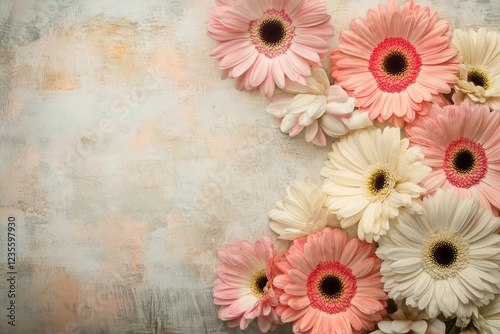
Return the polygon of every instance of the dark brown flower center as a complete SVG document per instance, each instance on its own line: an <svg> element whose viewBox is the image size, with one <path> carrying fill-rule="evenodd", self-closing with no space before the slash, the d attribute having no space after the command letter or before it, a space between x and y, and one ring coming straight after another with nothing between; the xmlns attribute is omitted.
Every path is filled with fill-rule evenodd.
<svg viewBox="0 0 500 334"><path fill-rule="evenodd" d="M325 276L319 285L319 290L322 295L329 299L333 299L338 298L341 294L343 290L343 286L341 281L338 277L327 275L329 276Z"/></svg>
<svg viewBox="0 0 500 334"><path fill-rule="evenodd" d="M253 277L251 284L251 288L253 293L257 296L261 297L265 295L265 291L264 290L268 282L268 279L266 275L266 272L267 271L263 270Z"/></svg>
<svg viewBox="0 0 500 334"><path fill-rule="evenodd" d="M380 190L384 189L386 182L386 174L382 172L382 173L377 174L373 179L372 186L373 191L376 192L380 191Z"/></svg>
<svg viewBox="0 0 500 334"><path fill-rule="evenodd" d="M439 243L434 247L432 252L435 263L443 267L448 267L452 265L456 261L457 255L457 250L453 245L449 243L443 242L444 243Z"/></svg>
<svg viewBox="0 0 500 334"><path fill-rule="evenodd" d="M475 164L475 159L474 155L471 151L467 150L462 150L458 152L457 152L453 160L453 165L456 171L463 174L468 173L474 168Z"/></svg>
<svg viewBox="0 0 500 334"><path fill-rule="evenodd" d="M379 202L385 200L390 194L393 190L396 185L396 178L393 172L385 165L379 163L373 164L367 168L363 176L366 180L365 186L367 198L372 202Z"/></svg>
<svg viewBox="0 0 500 334"><path fill-rule="evenodd" d="M462 137L449 143L446 149L443 164L443 168L447 179L453 186L461 188L469 188L479 183L484 178L488 171L488 161L485 150L480 143L477 143L465 137Z"/></svg>
<svg viewBox="0 0 500 334"><path fill-rule="evenodd" d="M260 18L249 22L248 32L250 33L250 38L251 42L259 53L264 55L269 58L274 58L286 53L291 46L295 33L294 34L295 29L293 25L290 16L286 13L284 9L279 10L271 8L265 11Z"/></svg>
<svg viewBox="0 0 500 334"><path fill-rule="evenodd" d="M314 270L309 275L307 281L307 295L312 307L328 314L334 314L346 311L351 305L351 301L357 292L356 277L352 274L352 270L336 261L329 261L327 262L320 262Z"/></svg>
<svg viewBox="0 0 500 334"><path fill-rule="evenodd" d="M408 41L400 37L388 37L378 44L373 50L369 60L369 69L377 83L378 88L384 92L393 93L398 93L406 90L406 88L415 83L420 72L422 64L422 59L414 46Z"/></svg>
<svg viewBox="0 0 500 334"><path fill-rule="evenodd" d="M256 281L256 287L258 288L259 292L264 293L264 288L266 287L268 280L267 276L264 275L259 277L258 278Z"/></svg>
<svg viewBox="0 0 500 334"><path fill-rule="evenodd" d="M467 81L471 82L476 86L480 86L484 88L487 82L486 78L480 73L478 72L473 72L475 71L468 73L467 80Z"/></svg>
<svg viewBox="0 0 500 334"><path fill-rule="evenodd" d="M279 44L285 36L286 32L282 22L276 19L272 19L264 22L260 26L259 32L261 40L270 45Z"/></svg>
<svg viewBox="0 0 500 334"><path fill-rule="evenodd" d="M387 73L391 75L397 76L398 75L404 74L407 69L408 65L406 57L401 53L399 52L394 52L387 55L383 62L383 66L386 72Z"/></svg>

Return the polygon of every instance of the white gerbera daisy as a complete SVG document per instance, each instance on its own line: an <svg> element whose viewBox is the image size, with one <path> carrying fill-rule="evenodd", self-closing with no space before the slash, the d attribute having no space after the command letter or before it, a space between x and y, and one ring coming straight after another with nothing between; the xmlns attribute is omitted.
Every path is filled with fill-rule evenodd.
<svg viewBox="0 0 500 334"><path fill-rule="evenodd" d="M474 313L472 317L472 322L475 328L479 333L484 334L496 334L500 333L500 295L496 295L494 299L488 304L480 308L477 317Z"/></svg>
<svg viewBox="0 0 500 334"><path fill-rule="evenodd" d="M281 200L276 203L276 208L270 211L268 215L271 229L278 234L280 239L293 240L299 237L321 230L326 226L335 227L340 227L340 224L335 216L324 206L326 198L326 196L322 190L322 185L318 180L307 178L303 181L295 180L291 186L287 188L287 195Z"/></svg>
<svg viewBox="0 0 500 334"><path fill-rule="evenodd" d="M352 130L373 126L367 114L355 110L354 98L350 97L340 86L331 85L325 71L321 68L311 68L311 75L307 80L306 85L287 79L282 93L274 96L266 111L275 117L283 133L287 133L292 137L304 130L306 141L325 147L327 143L325 134L331 137L337 138Z"/></svg>
<svg viewBox="0 0 500 334"><path fill-rule="evenodd" d="M381 268L385 289L393 300L406 299L407 304L426 311L430 317L436 317L440 312L446 317L470 318L472 314L477 314L478 308L489 303L500 290L500 235L495 233L500 224L500 219L493 216L491 212L481 206L477 199L462 199L453 193L438 190L435 195L424 199L422 203L423 211L421 215L414 215L404 212L399 215L395 228L391 229L386 236L380 238L377 254L384 261Z"/></svg>
<svg viewBox="0 0 500 334"><path fill-rule="evenodd" d="M344 137L332 144L333 150L320 173L326 177L323 189L328 196L326 203L331 211L337 214L343 229L358 223L358 237L369 242L376 241L390 229L389 220L398 216L400 211L404 208L417 212L421 211L417 200L426 190L418 184L427 176L431 169L420 162L423 157L418 146L408 148L409 142L407 138L401 139L400 129L387 127L383 131L375 128L363 130L359 130Z"/></svg>
<svg viewBox="0 0 500 334"><path fill-rule="evenodd" d="M388 318L378 324L379 329L371 333L373 334L400 334L404 333L421 334L444 334L446 329L445 324L440 320L436 318L430 318L426 312L416 308L407 305L402 301L397 301L397 311L389 315Z"/></svg>
<svg viewBox="0 0 500 334"><path fill-rule="evenodd" d="M477 32L471 29L468 32L457 29L454 31L453 44L459 49L461 62L460 67L459 81L455 86L455 92L453 96L453 101L458 105L466 98L478 103L483 103L488 105L493 109L500 109L500 33L492 31L487 31L483 26Z"/></svg>

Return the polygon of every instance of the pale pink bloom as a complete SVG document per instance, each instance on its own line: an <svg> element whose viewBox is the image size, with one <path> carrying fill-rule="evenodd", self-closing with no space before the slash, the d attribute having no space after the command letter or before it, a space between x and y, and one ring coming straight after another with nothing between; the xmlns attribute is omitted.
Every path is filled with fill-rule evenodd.
<svg viewBox="0 0 500 334"><path fill-rule="evenodd" d="M421 182L431 195L439 189L454 191L461 198L479 198L481 205L497 214L500 207L500 130L500 112L490 112L489 107L485 105L476 105L469 101L465 101L459 106L446 106L442 112L435 111L413 123L405 129L411 144L420 147L424 156L423 163L432 168L431 173Z"/></svg>
<svg viewBox="0 0 500 334"><path fill-rule="evenodd" d="M377 9L368 11L366 19L356 18L351 21L350 30L342 31L339 37L341 44L331 53L332 75L336 84L341 86L356 99L356 104L362 112L368 112L370 119L377 119L382 122L389 121L401 128L405 122L411 122L419 115L424 115L427 111L424 102L446 103L441 93L449 93L456 82L459 62L456 49L450 47L449 21L438 20L437 13L426 7L417 6L410 0L401 8L395 0L389 0L387 5L379 5Z"/></svg>
<svg viewBox="0 0 500 334"><path fill-rule="evenodd" d="M373 329L378 322L386 315L387 296L383 289L380 272L381 260L375 256L375 246L355 238L350 239L343 230L327 228L303 238L296 239L285 254L277 263L277 275L274 280L275 287L280 296L280 304L276 310L283 322L293 322L293 329L294 333L350 334Z"/></svg>
<svg viewBox="0 0 500 334"><path fill-rule="evenodd" d="M312 68L312 75L306 81L305 85L287 79L282 93L274 96L266 110L278 120L282 132L287 133L292 137L305 130L305 140L320 146L327 146L326 135L337 138L345 134L350 130L358 129L371 126L372 124L366 113L360 113L354 110L354 98L349 97L347 93L340 86L331 85L325 71L321 68Z"/></svg>
<svg viewBox="0 0 500 334"><path fill-rule="evenodd" d="M278 300L274 292L272 284L274 276L274 260L275 256L274 245L269 237L264 237L253 244L245 240L237 240L234 245L226 245L225 249L218 252L223 264L214 271L218 277L213 283L214 304L221 305L218 314L220 320L227 321L228 327L235 327L239 326L242 330L246 329L253 319L257 318L259 329L263 332L276 329L280 322L275 310Z"/></svg>
<svg viewBox="0 0 500 334"><path fill-rule="evenodd" d="M241 0L237 1L218 0L216 6L209 11L210 18L207 23L208 35L219 43L210 55L219 61L219 66L223 71L222 78L236 78L236 87L240 89L253 90L257 88L268 98L272 96L276 85L282 89L285 85L285 78L305 84L307 79L311 74L310 66L319 67L329 48L328 40L334 35L334 27L329 23L330 17L326 12L324 1L318 0L284 0L280 1L270 0Z"/></svg>

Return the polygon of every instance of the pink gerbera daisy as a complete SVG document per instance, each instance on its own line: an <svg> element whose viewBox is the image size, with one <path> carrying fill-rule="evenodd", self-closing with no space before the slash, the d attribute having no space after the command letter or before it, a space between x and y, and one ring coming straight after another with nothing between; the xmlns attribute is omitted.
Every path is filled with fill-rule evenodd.
<svg viewBox="0 0 500 334"><path fill-rule="evenodd" d="M210 18L207 23L209 36L220 43L210 54L219 61L219 66L223 71L223 78L231 77L236 79L236 88L241 89L253 90L257 88L268 98L272 96L276 85L282 89L285 84L285 76L306 86L306 78L311 75L310 66L321 67L321 60L329 50L328 40L334 35L334 27L329 23L330 17L326 12L326 8L323 0L241 0L233 2L218 0L217 5L209 11Z"/></svg>
<svg viewBox="0 0 500 334"><path fill-rule="evenodd" d="M227 321L228 327L235 327L239 326L242 330L246 329L253 319L257 318L259 329L263 332L276 329L280 321L275 311L278 301L274 293L272 285L274 274L274 259L276 255L274 251L274 245L268 237L264 237L252 244L245 240L237 240L234 245L227 245L223 251L218 251L223 264L214 271L218 277L213 283L214 303L221 306L218 313L220 320Z"/></svg>
<svg viewBox="0 0 500 334"><path fill-rule="evenodd" d="M422 162L432 168L431 172L422 182L429 194L433 194L440 188L453 191L462 198L478 197L483 206L497 214L500 207L500 130L500 112L490 112L488 105L475 105L468 101L464 101L460 106L446 106L443 111L438 110L431 113L425 118L420 119L405 129L411 144L420 146L425 157Z"/></svg>
<svg viewBox="0 0 500 334"><path fill-rule="evenodd" d="M412 122L417 116L427 113L425 101L432 101L442 105L446 102L441 93L449 93L457 80L456 76L459 71L459 60L457 56L457 50L450 47L449 22L444 20L438 20L436 11L414 5L413 1L409 1L401 8L395 0L389 0L387 6L379 5L377 10L368 10L366 19L356 18L350 22L350 30L342 31L339 37L341 44L331 53L332 75L336 84L341 86L355 98L360 111L368 112L370 119L377 119L382 122L389 121L400 127L406 122Z"/></svg>
<svg viewBox="0 0 500 334"><path fill-rule="evenodd" d="M276 310L283 322L293 322L293 333L342 334L357 333L361 331L372 330L386 313L387 296L383 289L380 272L381 260L375 256L375 246L355 238L350 239L344 231L337 229L326 228L321 231L295 240L289 249L276 265L280 274L275 277L274 284L277 289L277 294L281 292L280 303Z"/></svg>

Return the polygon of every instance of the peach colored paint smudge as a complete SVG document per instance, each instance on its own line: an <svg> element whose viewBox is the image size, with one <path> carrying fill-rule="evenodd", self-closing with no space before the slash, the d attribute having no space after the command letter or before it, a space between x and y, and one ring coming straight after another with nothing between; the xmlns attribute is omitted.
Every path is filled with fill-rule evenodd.
<svg viewBox="0 0 500 334"><path fill-rule="evenodd" d="M107 257L111 259L120 259L120 261L104 261L102 269L105 272L115 271L120 275L124 277L132 277L133 281L140 282L144 268L142 257L147 245L148 223L143 221L138 222L125 215L119 214L114 214L104 220L99 222L96 227L87 232L95 235L95 231L99 231L98 243L104 246L107 251Z"/></svg>
<svg viewBox="0 0 500 334"><path fill-rule="evenodd" d="M189 159L191 154L185 147L186 143L190 141L194 144L202 142L196 138L195 113L196 110L192 103L188 101L178 110L170 110L166 109L164 113L168 113L173 125L171 129L166 130L165 125L160 123L151 124L152 139L151 140L153 144L159 147L167 147L172 157L173 161L177 161Z"/></svg>
<svg viewBox="0 0 500 334"><path fill-rule="evenodd" d="M87 21L80 27L90 47L90 51L96 55L101 61L101 65L96 73L104 83L117 79L132 82L147 75L151 65L150 59L154 51L149 49L148 44L155 45L168 33L169 26L161 24L141 25L137 22L131 21L124 19L112 19L99 15Z"/></svg>
<svg viewBox="0 0 500 334"><path fill-rule="evenodd" d="M60 70L52 71L46 69L44 73L42 84L42 89L48 91L59 91L72 90L78 87L78 85L75 78L71 76L69 72L65 69Z"/></svg>
<svg viewBox="0 0 500 334"><path fill-rule="evenodd" d="M40 154L39 152L35 150L30 148L26 148L26 152L25 152L23 160L24 160L24 164L27 168L32 169L36 168L40 165L41 159Z"/></svg>
<svg viewBox="0 0 500 334"><path fill-rule="evenodd" d="M36 45L35 54L31 54L31 49L22 48L18 50L15 67L16 73L16 85L24 87L33 87L52 92L71 90L79 87L84 80L88 88L106 87L112 84L134 84L147 76L151 65L151 58L154 51L153 47L169 28L164 25L144 25L122 18L110 18L103 15L98 15L74 26L64 28L49 36L42 38L34 43Z"/></svg>
<svg viewBox="0 0 500 334"><path fill-rule="evenodd" d="M137 46L139 39L138 24L124 19L109 21L103 16L98 16L85 23L82 27L87 39L90 43L92 52L97 53L102 62L101 66L98 73L103 81L107 81L109 77L114 78L131 79L145 75L146 71L144 57L140 53Z"/></svg>
<svg viewBox="0 0 500 334"><path fill-rule="evenodd" d="M47 312L43 318L45 322L45 329L47 333L53 333L57 334L70 332L74 328L88 326L109 325L116 319L121 306L126 302L119 293L114 291L118 285L113 283L108 277L105 285L98 283L91 284L89 277L85 276L80 278L75 274L63 268L50 268L50 276L46 284L38 284L33 291L33 294L42 307L46 308Z"/></svg>
<svg viewBox="0 0 500 334"><path fill-rule="evenodd" d="M152 126L149 124L142 127L138 130L139 134L135 136L134 140L135 148L139 151L143 150L144 149L146 145L150 144L152 137L153 133L152 132Z"/></svg>
<svg viewBox="0 0 500 334"><path fill-rule="evenodd" d="M17 119L21 113L22 107L22 100L19 96L15 91L11 91L9 98L8 105L6 109L8 114L9 119Z"/></svg>
<svg viewBox="0 0 500 334"><path fill-rule="evenodd" d="M87 50L84 40L80 34L76 33L70 29L45 40L40 40L38 43L39 56L40 60L36 59L21 65L21 67L29 67L30 71L23 79L24 85L29 84L37 83L36 87L49 92L53 92L73 90L79 88L78 76L90 73L92 58L88 57L85 50Z"/></svg>
<svg viewBox="0 0 500 334"><path fill-rule="evenodd" d="M173 46L171 47L161 47L155 51L151 58L152 66L157 68L169 78L174 81L179 88L186 88L193 83L193 78L189 75L185 65L190 63L186 62L189 56L180 49Z"/></svg>
<svg viewBox="0 0 500 334"><path fill-rule="evenodd" d="M72 311L80 302L80 281L73 275L64 269L56 268L51 271L51 277L44 288L39 287L40 291L35 292L36 298L41 305L47 305L49 314L46 318L46 329L50 329L50 332L57 333L65 333L68 325L77 321L77 315Z"/></svg>
<svg viewBox="0 0 500 334"><path fill-rule="evenodd" d="M201 272L212 269L214 264L210 263L214 260L213 259L217 257L217 253L215 251L211 250L195 250L197 251L193 251L190 255L191 259L191 263L195 264L198 271Z"/></svg>

